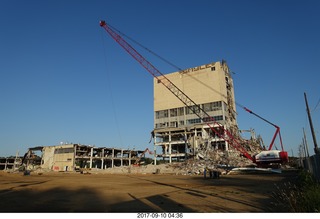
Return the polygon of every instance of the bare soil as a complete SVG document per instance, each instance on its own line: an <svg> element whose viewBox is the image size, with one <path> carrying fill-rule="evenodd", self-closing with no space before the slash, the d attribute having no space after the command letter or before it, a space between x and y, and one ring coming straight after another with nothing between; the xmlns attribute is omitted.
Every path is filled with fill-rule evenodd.
<svg viewBox="0 0 320 219"><path fill-rule="evenodd" d="M193 176L166 174L113 174L93 173L89 174L71 173L32 173L26 176L21 173L12 173L0 172L0 212L116 212L184 212L205 213L227 212L234 213L257 212L280 212L276 205L272 204L271 194L276 190L276 185L292 179L297 175L295 171L287 171L280 174L258 174L224 175L217 179L206 179L202 176L197 175Z"/></svg>

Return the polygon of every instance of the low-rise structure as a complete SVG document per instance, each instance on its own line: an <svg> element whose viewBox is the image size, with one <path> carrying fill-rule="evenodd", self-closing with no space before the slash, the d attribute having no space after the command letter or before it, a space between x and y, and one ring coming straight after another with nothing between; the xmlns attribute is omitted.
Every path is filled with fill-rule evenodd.
<svg viewBox="0 0 320 219"><path fill-rule="evenodd" d="M15 157L12 156L8 157L0 157L0 170L17 170L21 164L22 158L20 157Z"/></svg>
<svg viewBox="0 0 320 219"><path fill-rule="evenodd" d="M65 145L47 146L41 146L29 148L22 161L28 170L40 168L44 170L61 171L72 171L83 168L92 168L103 169L112 168L118 166L129 166L137 163L144 154L144 151L134 150L129 150L113 148L101 147L96 147L88 145L74 144L63 144Z"/></svg>

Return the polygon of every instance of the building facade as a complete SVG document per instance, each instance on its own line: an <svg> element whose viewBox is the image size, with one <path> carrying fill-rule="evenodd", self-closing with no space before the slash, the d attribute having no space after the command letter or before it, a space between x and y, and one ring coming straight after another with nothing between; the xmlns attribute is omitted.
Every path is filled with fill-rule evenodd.
<svg viewBox="0 0 320 219"><path fill-rule="evenodd" d="M219 62L215 62L164 75L168 79L208 114L216 122L208 121L203 121L198 115L194 114L190 106L186 106L181 101L156 79L154 81L154 128L153 132L155 149L155 159L161 158L170 162L174 160L184 160L191 156L201 157L202 150L212 149L223 150L221 151L229 150L228 143L213 132L208 125L220 129L218 123L233 134L237 134L237 126L235 100L233 81L228 64L224 61Z"/></svg>

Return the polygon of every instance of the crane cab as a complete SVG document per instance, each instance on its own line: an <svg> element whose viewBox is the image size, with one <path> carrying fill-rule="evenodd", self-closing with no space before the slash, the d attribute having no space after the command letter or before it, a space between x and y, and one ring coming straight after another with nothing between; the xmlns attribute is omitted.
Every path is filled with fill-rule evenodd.
<svg viewBox="0 0 320 219"><path fill-rule="evenodd" d="M275 164L280 164L288 162L288 154L286 151L274 150L270 150L266 151L263 151L259 153L254 156L255 163L258 165L267 165L277 163Z"/></svg>

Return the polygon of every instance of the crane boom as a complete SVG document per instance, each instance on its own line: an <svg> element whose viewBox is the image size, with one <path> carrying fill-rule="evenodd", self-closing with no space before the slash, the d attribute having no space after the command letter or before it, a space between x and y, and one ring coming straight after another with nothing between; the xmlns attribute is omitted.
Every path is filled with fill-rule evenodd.
<svg viewBox="0 0 320 219"><path fill-rule="evenodd" d="M188 96L155 67L139 53L129 44L104 21L100 21L100 26L104 28L117 43L123 48L137 61L160 83L161 83L175 96L182 102L196 115L216 134L221 138L228 142L231 146L235 148L247 158L254 162L255 160L243 147L235 137L219 123L215 121L213 117L211 116L205 111ZM219 127L218 131L215 127ZM209 123L215 124L213 125Z"/></svg>
<svg viewBox="0 0 320 219"><path fill-rule="evenodd" d="M249 109L245 107L244 108L245 110L251 114L252 114L266 122L275 127L276 129L275 133L269 146L268 150L270 151L272 149L275 139L277 136L278 134L279 136L280 143L281 145L282 151L284 151L284 146L283 148L282 140L280 132L280 127L269 121L255 113Z"/></svg>

